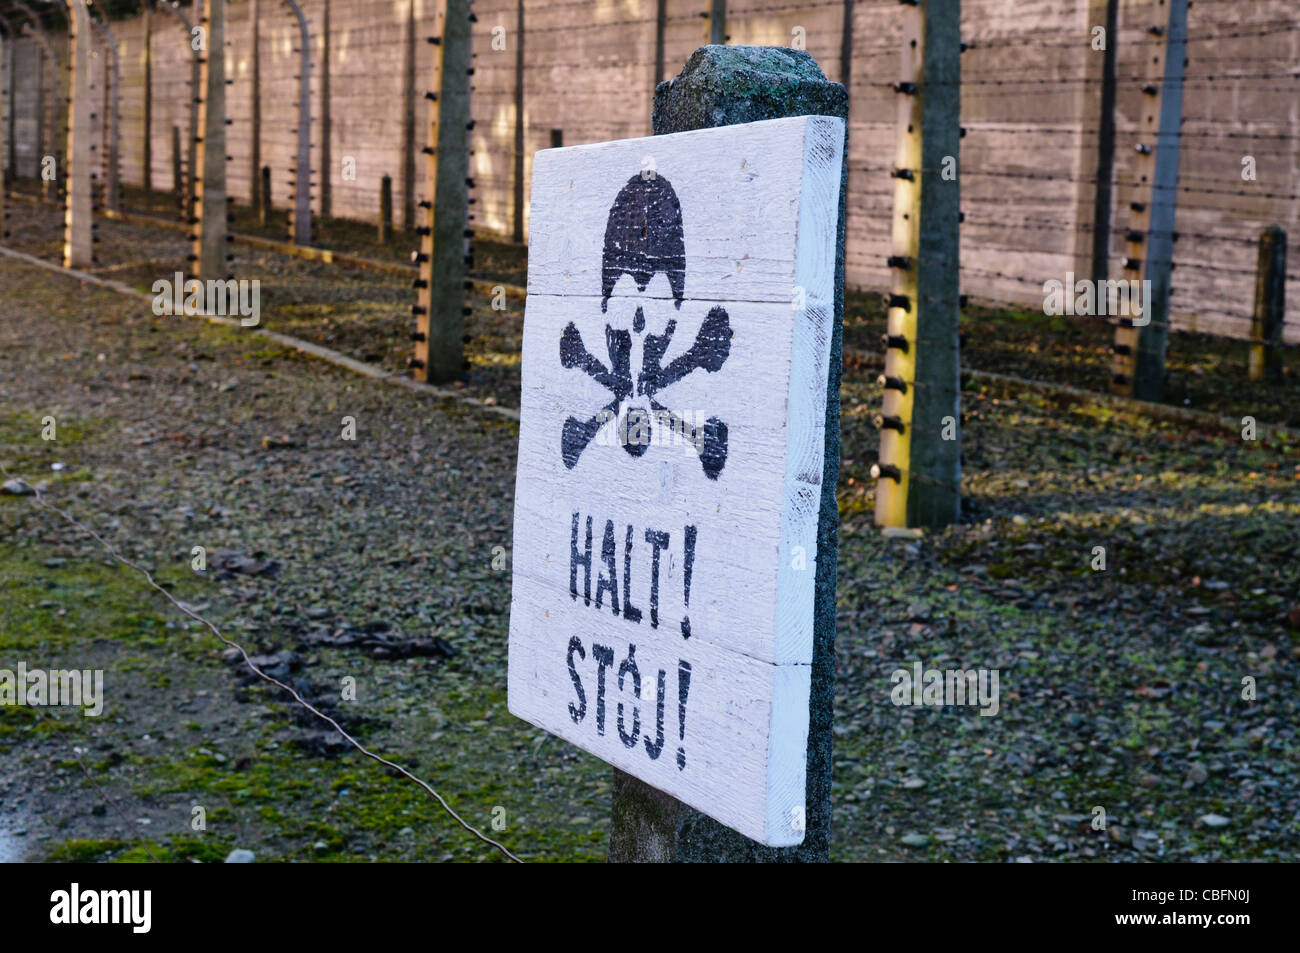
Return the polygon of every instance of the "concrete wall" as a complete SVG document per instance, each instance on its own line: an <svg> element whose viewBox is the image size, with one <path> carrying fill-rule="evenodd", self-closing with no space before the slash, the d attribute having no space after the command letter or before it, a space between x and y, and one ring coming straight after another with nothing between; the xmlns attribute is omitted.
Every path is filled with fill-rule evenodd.
<svg viewBox="0 0 1300 953"><path fill-rule="evenodd" d="M1091 47L1091 28L1104 22L1105 0L964 0L963 121L966 132L959 164L965 219L962 234L963 289L974 298L1041 308L1043 281L1089 274L1102 55ZM1192 4L1173 317L1179 327L1245 337L1253 298L1255 241L1262 227L1279 223L1300 244L1300 207L1292 196L1300 155L1293 132L1300 119L1300 82L1284 74L1300 54L1300 12L1283 0L1249 0L1232 4ZM709 32L700 0L666 0L664 77L655 75L655 0L527 0L524 45L525 187L533 153L549 146L555 129L568 145L649 134L653 83L673 75ZM393 176L395 212L401 224L407 0L331 0L331 169L320 166L320 60L323 0L302 0L313 31L313 169L331 176L334 215L375 221L381 177ZM853 19L847 274L852 286L885 288L897 99L890 86L899 79L900 4L857 0ZM513 228L516 0L478 0L471 142L475 228L508 238ZM287 208L295 145L298 28L285 3L261 0L262 162L272 168L275 205ZM806 46L832 80L842 78L843 0L733 0L727 5L730 43ZM175 123L188 136L189 39L175 18L160 10L153 18L153 179L155 188L171 187L170 128ZM1164 15L1163 4L1122 0L1118 48L1116 180L1130 182L1151 21ZM229 189L240 202L249 197L251 31L248 0L231 0L228 10ZM137 19L111 24L122 48L122 181L141 183L143 27ZM49 95L49 71L38 71L35 43L21 38L16 45L18 170L29 176L37 166L35 84L41 78ZM436 0L415 0L415 150L426 144L431 36L436 30ZM1117 276L1131 186L1121 184L1114 196L1112 275ZM1255 157L1259 180L1241 181L1241 159ZM415 200L424 198L423 161L414 162ZM1300 320L1290 321L1286 339L1300 342ZM343 179L344 160L355 160L355 180Z"/></svg>

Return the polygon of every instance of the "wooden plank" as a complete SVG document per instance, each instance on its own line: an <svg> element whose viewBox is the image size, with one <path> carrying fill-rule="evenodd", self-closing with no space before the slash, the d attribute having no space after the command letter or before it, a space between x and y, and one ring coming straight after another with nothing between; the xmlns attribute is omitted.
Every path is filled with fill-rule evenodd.
<svg viewBox="0 0 1300 953"><path fill-rule="evenodd" d="M509 676L509 709L761 843L785 847L802 842L814 600L844 126L837 117L799 117L537 153L534 163L528 317L524 327L520 443L516 496ZM563 255L573 264L567 276L553 266ZM735 270L735 263L764 262L767 268Z"/></svg>

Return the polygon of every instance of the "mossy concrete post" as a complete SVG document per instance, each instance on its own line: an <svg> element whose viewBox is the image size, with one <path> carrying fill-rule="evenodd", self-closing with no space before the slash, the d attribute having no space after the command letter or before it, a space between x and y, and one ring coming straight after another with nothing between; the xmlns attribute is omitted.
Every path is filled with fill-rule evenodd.
<svg viewBox="0 0 1300 953"><path fill-rule="evenodd" d="M153 187L152 170L152 52L151 48L153 0L147 0L142 6L142 48L141 52L142 92L142 118L141 127L142 133L141 146L142 188L147 193L151 192Z"/></svg>
<svg viewBox="0 0 1300 953"><path fill-rule="evenodd" d="M393 214L392 179L390 175L386 174L381 178L380 201L380 217L378 232L378 239L381 244L389 244L393 238Z"/></svg>
<svg viewBox="0 0 1300 953"><path fill-rule="evenodd" d="M468 219L470 101L472 65L470 0L441 0L439 34L429 38L434 48L432 71L437 88L429 91L429 144L423 149L426 159L424 225L416 229L422 240L417 257L421 284L414 312L418 320L415 357L412 361L416 380L445 383L459 378L464 370L464 319L466 307L465 284L470 253Z"/></svg>
<svg viewBox="0 0 1300 953"><path fill-rule="evenodd" d="M107 24L92 21L95 28L101 35L106 50L107 60L104 79L102 133L103 151L101 157L104 167L103 203L105 208L112 211L120 211L120 102L121 76L118 44Z"/></svg>
<svg viewBox="0 0 1300 953"><path fill-rule="evenodd" d="M846 177L842 172L838 220L834 315L826 407L824 466L817 542L815 611L806 784L806 833L802 845L772 849L749 839L633 777L615 769L609 859L614 862L782 862L827 861L830 833L835 614L838 525L836 489L840 460L840 393L843 307ZM844 85L830 82L807 52L785 48L709 45L697 49L677 78L657 84L652 115L655 135L794 116L821 115L848 119L848 96Z"/></svg>
<svg viewBox="0 0 1300 953"><path fill-rule="evenodd" d="M311 74L309 22L296 0L285 0L297 22L299 30L299 98L296 104L298 109L298 124L295 131L297 144L294 176L292 180L294 187L294 205L291 213L289 234L290 242L301 245L310 245L312 228L311 199L310 141L311 129Z"/></svg>
<svg viewBox="0 0 1300 953"><path fill-rule="evenodd" d="M1167 23L1150 24L1148 34L1163 41L1148 41L1143 45L1149 60L1138 131L1137 156L1129 180L1149 186L1149 193L1138 192L1131 201L1123 279L1148 282L1141 316L1109 317L1116 323L1112 362L1111 393L1157 403L1163 401L1166 375L1166 361L1178 183L1189 0L1169 0Z"/></svg>
<svg viewBox="0 0 1300 953"><path fill-rule="evenodd" d="M710 0L708 16L709 22L709 44L714 45L725 45L727 39L726 28L726 0Z"/></svg>
<svg viewBox="0 0 1300 953"><path fill-rule="evenodd" d="M70 97L68 131L68 161L63 173L66 179L64 265L68 268L83 268L91 263L93 254L92 241L93 200L91 174L91 115L93 108L90 93L89 57L92 38L88 11L84 0L69 0L69 31L71 66L69 81Z"/></svg>
<svg viewBox="0 0 1300 953"><path fill-rule="evenodd" d="M1259 244L1255 303L1252 316L1248 371L1250 381L1270 380L1275 382L1282 380L1282 337L1285 315L1285 302L1287 235L1281 227L1274 225L1262 231Z"/></svg>
<svg viewBox="0 0 1300 953"><path fill-rule="evenodd" d="M13 43L17 38L17 33L11 20L0 17L0 22L4 25L10 44L10 52L5 69L5 79L7 106L6 121L7 135L7 161L10 174L16 178L18 174L17 165L16 136L16 94L17 76L15 68L16 56L16 48Z"/></svg>
<svg viewBox="0 0 1300 953"><path fill-rule="evenodd" d="M42 176L41 193L43 199L48 200L56 197L59 177L64 175L64 163L58 147L58 103L61 96L59 61L40 18L32 8L19 0L13 4L26 18L32 26L32 36L38 43L40 50L35 93L34 114L37 118L36 125L37 146L36 151L36 174ZM47 154L55 159L56 179L45 178L43 174L43 158ZM44 65L48 65L50 76L50 92L46 95L43 77Z"/></svg>
<svg viewBox="0 0 1300 953"><path fill-rule="evenodd" d="M249 49L250 136L249 177L250 203L258 212L260 223L265 224L266 207L261 187L261 139L260 0L250 0L249 17L251 33Z"/></svg>
<svg viewBox="0 0 1300 953"><path fill-rule="evenodd" d="M202 62L204 56L199 51L191 49L191 100L189 106L189 122L186 151L186 188L184 196L184 217L187 221L194 217L197 192L197 183L201 173L201 163L198 157L198 139L201 134L200 108L204 95L203 67ZM182 19L192 43L193 28L186 20Z"/></svg>
<svg viewBox="0 0 1300 953"><path fill-rule="evenodd" d="M182 167L180 136L180 125L173 124L171 130L171 151L172 189L177 201L178 207L183 210L185 205L185 182Z"/></svg>
<svg viewBox="0 0 1300 953"><path fill-rule="evenodd" d="M190 48L191 60L188 143L186 156L187 170L187 182L182 201L182 219L191 224L190 220L195 216L196 179L199 175L198 142L200 135L200 106L204 98L203 61L205 54L195 48L194 24L175 2L163 0L161 7L177 18L186 33L186 45Z"/></svg>
<svg viewBox="0 0 1300 953"><path fill-rule="evenodd" d="M46 95L42 74L44 70L38 70L34 99L34 110L37 117L36 126L36 164L37 174L41 176L41 195L44 200L51 200L56 189L55 181L45 177L43 163L45 155L55 153L55 125L53 101L55 94ZM50 71L54 74L58 66L51 52L46 50L47 43L42 43L42 49L37 58L44 63L51 63ZM55 169L62 175L61 165L56 154ZM57 74L51 82L57 92ZM44 34L40 32L39 37L44 41Z"/></svg>
<svg viewBox="0 0 1300 953"><path fill-rule="evenodd" d="M514 127L513 182L513 206L512 238L517 244L525 241L524 230L525 189L524 174L525 124L524 100L525 90L525 16L523 0L516 0L516 28L514 38L515 48Z"/></svg>
<svg viewBox="0 0 1300 953"><path fill-rule="evenodd" d="M5 177L7 133L8 133L6 110L8 101L7 96L8 76L7 72L12 54L11 31L5 23L3 32L0 32L0 239L7 237L5 210Z"/></svg>
<svg viewBox="0 0 1300 953"><path fill-rule="evenodd" d="M1151 198L1150 230L1146 247L1145 279L1150 280L1151 291L1146 306L1149 319L1139 332L1132 395L1141 400L1160 402L1164 399L1172 272L1180 158L1180 137L1183 121L1183 100L1189 0L1169 0L1164 52L1164 75L1160 99L1159 130Z"/></svg>
<svg viewBox="0 0 1300 953"><path fill-rule="evenodd" d="M870 472L877 481L875 521L880 526L942 526L960 519L959 201L960 85L960 11L958 1L921 0L903 12L902 54L898 96L898 135L894 171L894 211L890 257L891 283L887 304L882 406L874 421L880 433L879 459Z"/></svg>
<svg viewBox="0 0 1300 953"><path fill-rule="evenodd" d="M416 171L415 148L415 87L416 77L415 54L415 23L414 0L409 0L406 4L402 43L402 136L401 141L402 227L409 231L416 227L415 175Z"/></svg>
<svg viewBox="0 0 1300 953"><path fill-rule="evenodd" d="M651 83L652 89L662 80L665 66L665 39L667 16L667 0L656 0L656 25L654 71Z"/></svg>
<svg viewBox="0 0 1300 953"><path fill-rule="evenodd" d="M320 215L324 219L332 216L332 194L331 190L332 162L331 140L332 136L330 61L331 47L330 0L324 0L322 8L320 81L320 175L319 183Z"/></svg>
<svg viewBox="0 0 1300 953"><path fill-rule="evenodd" d="M227 221L225 109L226 93L225 70L225 0L204 0L202 24L206 27L206 51L202 58L198 126L195 137L198 145L196 160L199 175L195 177L193 258L196 277L204 280L224 278L227 266Z"/></svg>
<svg viewBox="0 0 1300 953"><path fill-rule="evenodd" d="M1096 141L1096 170L1092 204L1091 277L1096 284L1109 280L1115 155L1117 75L1119 32L1119 0L1089 0L1089 23L1104 23L1104 48L1100 63L1092 56L1087 57L1083 96L1088 110L1096 107L1098 119L1098 129ZM1089 236L1080 232L1080 240L1089 240Z"/></svg>

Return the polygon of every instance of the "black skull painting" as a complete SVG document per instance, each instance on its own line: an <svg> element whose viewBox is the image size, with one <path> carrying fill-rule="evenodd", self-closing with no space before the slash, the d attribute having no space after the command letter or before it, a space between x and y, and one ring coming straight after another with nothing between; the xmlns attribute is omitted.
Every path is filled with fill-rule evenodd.
<svg viewBox="0 0 1300 953"><path fill-rule="evenodd" d="M696 370L717 373L729 356L733 332L726 309L714 306L705 317L691 346L664 364L678 322L670 316L660 329L647 320L647 312L665 300L646 293L654 278L663 274L671 294L673 310L680 311L685 295L685 244L681 206L670 181L651 170L634 175L620 190L609 212L603 245L601 310L606 319L604 329L608 366L589 351L576 324L570 320L560 337L561 366L579 369L609 391L609 402L585 421L570 416L563 425L560 448L565 466L571 470L603 427L616 427L622 447L632 458L644 455L655 428L669 428L697 450L705 476L715 481L725 465L728 447L728 425L712 415L702 424L659 403L658 395ZM627 300L631 318L626 328L609 313L611 298L622 276L629 277L637 292ZM634 349L641 357L639 372L633 375Z"/></svg>

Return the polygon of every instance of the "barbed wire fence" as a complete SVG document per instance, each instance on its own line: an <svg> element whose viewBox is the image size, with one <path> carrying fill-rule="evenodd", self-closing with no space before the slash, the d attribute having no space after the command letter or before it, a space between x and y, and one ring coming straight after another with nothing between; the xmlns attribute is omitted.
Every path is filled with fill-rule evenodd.
<svg viewBox="0 0 1300 953"><path fill-rule="evenodd" d="M589 0L533 5L514 0L478 0L473 28L472 127L466 131L474 198L471 226L477 236L510 242L526 236L531 156L537 149L648 134L654 83L672 76L693 50L719 31L730 43L805 47L832 79L847 80L851 93L847 263L848 285L869 291L886 288L900 29L900 0L743 1L720 7L701 0L678 0L606 7ZM961 7L964 50L962 76L963 288L974 300L1023 307L1042 297L1043 281L1068 272L1096 277L1104 263L1119 271L1130 230L1124 211L1147 186L1133 171L1140 107L1153 82L1145 61L1170 40L1151 31L1167 10L1165 2L1112 3L1115 23L1090 23L1091 6L1079 2L1062 23L1059 6L968 0ZM1259 235L1268 226L1294 227L1297 216L1295 121L1274 106L1300 92L1300 69L1295 68L1300 16L1243 16L1233 4L1203 0L1192 7L1184 37L1187 63L1178 84L1185 110L1176 130L1154 134L1154 144L1182 152L1178 184L1150 189L1175 193L1179 223L1173 236L1172 327L1249 340ZM320 113L332 116L328 154L353 160L348 169L326 168L334 215L378 221L384 175L412 197L427 190L421 165L403 152L419 153L422 136L402 136L403 111L419 123L419 90L405 91L398 49L409 46L414 76L423 77L430 11L419 10L412 30L335 1L330 36L314 23L313 58L320 61L326 41L333 59L328 103L313 71L313 165L321 158ZM263 12L260 46L234 52L244 67L250 57L262 59L260 143L282 196L291 176L294 119L284 107L297 60L290 26ZM154 127L188 126L185 34L154 17ZM143 88L137 57L124 58L122 84L123 180L141 183ZM234 71L230 116L232 153L251 140L246 67ZM255 188L234 162L230 189L251 202ZM246 10L232 6L231 37L251 29ZM142 41L138 21L114 24L126 43ZM16 100L30 100L33 77L19 77ZM21 172L31 171L32 145L19 143ZM1281 331L1288 342L1300 341L1300 324L1292 320ZM401 110L373 108L409 94ZM1253 162L1253 180L1240 177L1245 156ZM166 148L154 148L154 166L166 165ZM152 178L166 182L165 168L154 168Z"/></svg>
<svg viewBox="0 0 1300 953"><path fill-rule="evenodd" d="M1233 5L1199 0L1179 38L1152 32L1165 11L1165 3L1116 4L1123 18L1098 47L1084 8L1070 27L1022 28L1037 12L1000 0L968 0L963 4L962 153L957 173L964 184L960 272L963 291L986 301L1020 307L1041 300L1044 281L1072 272L1094 276L1129 258L1120 248L1135 235L1122 210L1163 196L1177 204L1178 226L1142 232L1169 239L1174 252L1145 264L1167 266L1172 276L1170 326L1243 338L1249 335L1259 232L1272 225L1294 228L1299 196L1290 173L1299 159L1294 121L1274 105L1300 92L1300 69L1294 68L1300 17L1233 22ZM654 83L675 73L690 52L718 31L717 12L698 1L660 4L645 17L591 18L595 4L578 0L527 8L524 33L517 35L521 5L483 0L471 39L474 51L473 118L464 139L471 156L477 234L505 240L526 235L528 162L537 148L648 134ZM847 79L851 100L847 263L850 284L877 289L887 287L898 96L911 94L895 77L902 46L897 0L816 0L806 3L729 3L721 29L733 44L805 45L832 78ZM520 858L464 820L428 782L370 750L287 685L264 672L216 624L176 598L95 531L36 493L36 503L81 530L224 644L238 650L248 668L336 731L359 752L424 789L462 828L512 861ZM1138 118L1153 83L1145 62L1175 38L1188 49L1179 86L1184 110L1175 130L1147 130ZM1156 151L1177 144L1182 159L1176 185L1150 181L1135 161L1152 142ZM351 126L336 103L334 152L346 157L360 128L397 141L396 121ZM373 188L348 180L335 183L335 212L365 217ZM382 159L364 164L374 179L400 172L400 149L385 147ZM17 100L45 81L38 71L33 78L9 76L14 92L1 121L11 121ZM269 135L261 141L267 156L292 146L292 136ZM125 60L121 89L142 97L145 90ZM124 148L124 179L139 182L138 154ZM179 74L166 81L177 90L177 122L188 86ZM350 74L340 68L332 75L336 93L347 89ZM40 139L9 154L35 157ZM1043 56L1032 68L1015 68L1026 56ZM367 40L382 50L392 30ZM1294 340L1298 322L1290 321L1282 332ZM1285 280L1300 281L1300 269L1291 268Z"/></svg>

